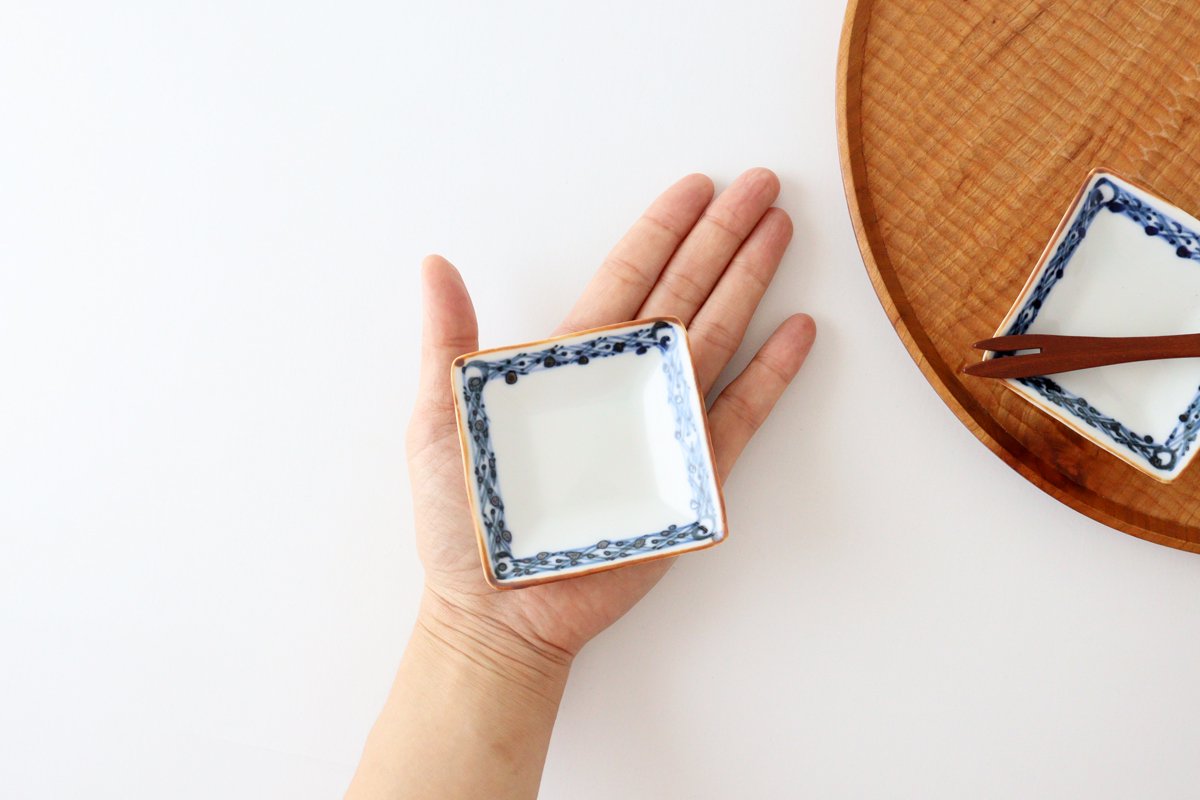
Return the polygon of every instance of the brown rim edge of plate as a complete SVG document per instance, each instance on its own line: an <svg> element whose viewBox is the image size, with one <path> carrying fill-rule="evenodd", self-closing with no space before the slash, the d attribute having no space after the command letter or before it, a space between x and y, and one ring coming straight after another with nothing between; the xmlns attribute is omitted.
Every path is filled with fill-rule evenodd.
<svg viewBox="0 0 1200 800"><path fill-rule="evenodd" d="M1077 484L1045 460L1037 457L1003 428L982 405L962 387L952 370L942 362L932 362L925 354L934 350L931 340L918 327L908 325L914 314L889 265L887 250L874 225L866 224L876 216L868 189L864 160L853 158L851 143L861 141L861 84L863 59L874 0L848 0L838 55L836 96L839 155L846 199L860 252L874 291L900 339L933 389L965 426L999 458L1041 490L1075 510L1114 529L1151 542L1191 552L1200 552L1200 530L1144 514L1142 520L1130 519L1132 509L1113 502ZM1196 540L1183 537L1188 531L1196 535Z"/></svg>

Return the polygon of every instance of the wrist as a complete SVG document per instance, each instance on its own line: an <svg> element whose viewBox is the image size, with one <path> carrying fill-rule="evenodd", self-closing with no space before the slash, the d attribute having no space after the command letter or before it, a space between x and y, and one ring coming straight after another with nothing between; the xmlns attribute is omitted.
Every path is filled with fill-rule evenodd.
<svg viewBox="0 0 1200 800"><path fill-rule="evenodd" d="M474 676L479 683L491 685L500 690L543 699L557 705L567 680L572 658L566 651L531 641L504 623L486 615L475 613L427 588L423 596L413 637L433 656Z"/></svg>
<svg viewBox="0 0 1200 800"><path fill-rule="evenodd" d="M412 636L402 660L391 693L367 741L362 760L347 796L429 798L466 797L535 798L558 707L569 672L569 660L539 651L508 630L426 591Z"/></svg>

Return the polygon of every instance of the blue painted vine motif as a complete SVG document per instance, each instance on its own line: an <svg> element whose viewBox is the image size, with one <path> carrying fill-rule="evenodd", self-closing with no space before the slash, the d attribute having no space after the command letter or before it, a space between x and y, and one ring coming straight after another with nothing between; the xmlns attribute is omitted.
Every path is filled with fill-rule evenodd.
<svg viewBox="0 0 1200 800"><path fill-rule="evenodd" d="M1140 226L1146 236L1157 238L1174 249L1178 258L1200 261L1200 235L1160 211L1108 178L1100 178L1090 190L1077 215L1006 334L1015 335L1026 333L1055 285L1063 276L1072 258L1096 217L1103 211L1125 216ZM1156 442L1150 435L1139 435L1122 423L1092 406L1086 399L1068 391L1047 376L1017 379L1044 398L1143 458L1151 467L1164 472L1171 472L1189 451L1200 431L1200 392L1180 417L1179 421L1164 442ZM998 353L995 357L1006 357L1009 353Z"/></svg>
<svg viewBox="0 0 1200 800"><path fill-rule="evenodd" d="M689 541L709 540L715 536L715 501L711 491L707 440L693 410L682 351L670 323L662 322L622 333L604 335L571 344L556 344L541 351L520 353L508 358L493 360L476 359L461 366L467 424L472 443L472 465L489 556L498 579L508 580L554 572L582 565L610 562L636 555L664 550ZM502 380L510 386L532 372L572 366L585 366L595 360L620 356L637 357L653 351L661 352L668 390L667 398L675 414L675 439L680 443L687 465L695 521L620 540L603 540L585 547L514 558L511 551L512 533L506 525L503 499L500 491L496 456L490 436L489 423L482 392L490 380Z"/></svg>
<svg viewBox="0 0 1200 800"><path fill-rule="evenodd" d="M517 559L510 558L497 564L497 571L504 564L503 574L507 577L528 576L583 565L614 561L632 555L662 550L681 543L709 538L713 535L709 528L698 521L684 526L671 525L666 529L647 535L621 540L603 540L586 548L578 550L539 553L534 556Z"/></svg>

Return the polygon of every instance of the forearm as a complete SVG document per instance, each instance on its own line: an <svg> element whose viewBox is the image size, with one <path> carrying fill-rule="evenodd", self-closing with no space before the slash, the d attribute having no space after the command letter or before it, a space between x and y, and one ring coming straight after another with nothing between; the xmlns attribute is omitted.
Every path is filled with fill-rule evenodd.
<svg viewBox="0 0 1200 800"><path fill-rule="evenodd" d="M385 798L534 798L537 791L554 721L570 667L566 659L545 654L490 631L478 620L455 610L427 594L388 699L367 740L363 757L346 796L352 800L381 800Z"/></svg>

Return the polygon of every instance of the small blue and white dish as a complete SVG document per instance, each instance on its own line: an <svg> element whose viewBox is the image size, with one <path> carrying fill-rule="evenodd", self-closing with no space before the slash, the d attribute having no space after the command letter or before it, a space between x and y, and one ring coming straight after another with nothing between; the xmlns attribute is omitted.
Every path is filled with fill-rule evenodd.
<svg viewBox="0 0 1200 800"><path fill-rule="evenodd" d="M1149 336L1200 332L1200 220L1112 173L1098 170L1090 176L998 331L996 336L1028 333L1109 336ZM1200 359L1177 359L1108 366L1044 377L1008 380L1006 384L1020 395L1110 453L1162 483L1175 479L1196 455L1200 420Z"/></svg>
<svg viewBox="0 0 1200 800"><path fill-rule="evenodd" d="M604 327L527 344L466 354L453 362L452 377L469 496L486 577L495 588L514 588L593 572L710 547L726 538L725 506L717 478L702 394L699 390L684 326L674 318L654 318Z"/></svg>

